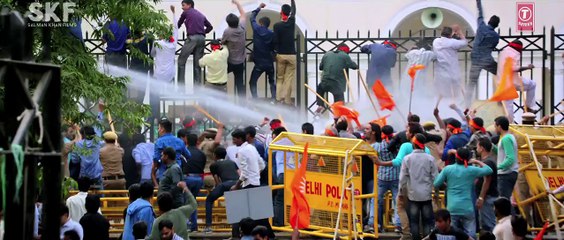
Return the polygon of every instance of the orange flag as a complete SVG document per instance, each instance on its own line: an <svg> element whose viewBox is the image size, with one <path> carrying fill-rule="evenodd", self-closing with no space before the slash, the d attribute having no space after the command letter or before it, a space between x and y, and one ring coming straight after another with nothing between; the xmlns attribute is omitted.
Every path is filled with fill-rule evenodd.
<svg viewBox="0 0 564 240"><path fill-rule="evenodd" d="M373 86L372 89L375 95L376 96L381 108L381 110L387 109L391 111L393 110L396 105L391 95L385 88L383 84L380 80L377 80Z"/></svg>
<svg viewBox="0 0 564 240"><path fill-rule="evenodd" d="M389 115L387 115L383 117L375 120L371 121L371 123L374 123L380 126L381 127L385 127L383 126L387 125L387 118L391 116Z"/></svg>
<svg viewBox="0 0 564 240"><path fill-rule="evenodd" d="M346 107L342 101L340 101L333 104L332 103L331 109L335 117L338 118L342 116L344 116L349 120L353 120L356 122L357 126L361 126L361 125L358 119L359 115L359 114L356 110Z"/></svg>
<svg viewBox="0 0 564 240"><path fill-rule="evenodd" d="M424 65L418 64L419 65L414 65L409 68L408 71L408 75L410 76L411 80L411 92L413 92L414 88L414 84L415 78L417 71L424 69L425 67Z"/></svg>
<svg viewBox="0 0 564 240"><path fill-rule="evenodd" d="M326 165L326 164L322 156L320 156L318 160L318 162L317 166L320 167L325 167Z"/></svg>
<svg viewBox="0 0 564 240"><path fill-rule="evenodd" d="M309 205L305 196L306 175L306 170L308 159L308 155L307 151L308 147L308 143L306 143L303 154L303 158L299 167L296 171L293 179L291 185L291 190L293 194L292 203L290 210L290 218L289 216L290 224L293 229L304 229L309 227L310 221L310 210Z"/></svg>
<svg viewBox="0 0 564 240"><path fill-rule="evenodd" d="M547 221L544 225L542 229L534 239L535 240L542 240L545 233L549 226L549 222Z"/></svg>
<svg viewBox="0 0 564 240"><path fill-rule="evenodd" d="M499 101L512 100L519 97L516 89L514 85L514 81L513 77L514 75L512 67L513 67L513 58L507 58L504 67L500 82L495 93L493 95L489 100L495 102Z"/></svg>

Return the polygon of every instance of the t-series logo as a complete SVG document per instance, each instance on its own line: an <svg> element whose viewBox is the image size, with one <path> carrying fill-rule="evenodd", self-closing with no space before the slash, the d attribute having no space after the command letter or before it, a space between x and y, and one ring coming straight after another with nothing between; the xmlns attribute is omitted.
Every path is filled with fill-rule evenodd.
<svg viewBox="0 0 564 240"><path fill-rule="evenodd" d="M69 2L65 2L61 4L58 2L47 2L43 3L37 2L32 2L29 6L27 15L31 22L27 24L31 27L72 27L77 24L74 22L69 22L69 15L73 13L77 3ZM62 8L62 20L55 12L60 5Z"/></svg>

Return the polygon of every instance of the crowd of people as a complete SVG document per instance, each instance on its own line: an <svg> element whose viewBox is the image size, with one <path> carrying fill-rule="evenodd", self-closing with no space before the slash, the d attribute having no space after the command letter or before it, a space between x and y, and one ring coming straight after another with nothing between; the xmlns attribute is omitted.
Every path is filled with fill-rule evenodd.
<svg viewBox="0 0 564 240"><path fill-rule="evenodd" d="M65 167L65 183L74 184L79 193L66 199L61 212L61 239L109 239L110 224L100 211L100 196L88 194L90 190L129 190L129 204L123 213L124 227L121 239L188 239L189 233L199 230L196 196L206 197L204 233L213 232L213 203L227 192L267 185L269 174L276 184L284 184L284 169L295 169L295 163L286 159L283 151L273 151L272 172L267 171L269 145L274 138L287 131L281 120L265 118L262 123L230 132L231 144L224 142L225 128L221 123L200 133L196 120L187 118L175 135L171 120L161 118L158 124L159 138L149 143L143 134L121 135L92 126L66 126L63 133L65 141L63 156ZM322 134L329 137L361 139L371 145L378 154L362 166L378 167L377 176L371 176L372 169L363 167L363 189L369 194L378 185L378 198L366 200L364 232L385 231L384 204L386 192L391 191L395 211L391 222L404 239L479 239L500 239L524 239L528 223L516 213L511 201L518 175L517 140L508 129L513 117L512 103L507 102L508 114L489 123L476 116L474 110L461 111L455 104L450 106L461 118L441 119L438 108L433 109L437 122L422 122L418 115L409 113L406 129L395 129L390 125L368 123L355 129L348 119L339 117ZM227 27L221 39L210 41L210 54L204 54L205 37L214 27L190 0L182 0L182 14L177 18L175 8L171 6L174 21L172 33L163 35L154 43L142 32L131 33L122 21L114 19L105 27L113 34L102 37L107 45L105 62L117 66L127 66L127 43L154 59L154 66L134 59L128 64L133 71L150 72L158 81L185 83L185 70L188 57L194 55L194 83L220 91L227 92L228 73L233 73L236 95L245 98L246 25L247 15L238 0L232 0L240 13L226 16ZM478 12L478 27L472 51L472 64L468 86L463 86L457 51L469 44L458 26L446 27L432 45L417 45L405 55L411 65L429 65L435 61L435 78L443 97L453 97L460 92L466 97L464 108L468 109L476 91L476 83L482 69L500 76L507 59L512 59L515 87L527 91L526 110L535 113L535 81L520 76L520 72L535 68L531 65L521 68L522 43L516 39L501 51L498 64L491 56L499 42L498 27L500 19L495 15L485 24L481 0L477 0ZM296 4L282 4L279 21L270 30L271 18L257 16L266 4L260 4L250 15L253 37L253 68L250 78L250 91L253 98L257 98L257 82L262 73L266 74L273 103L294 105L291 92L296 72L295 24ZM323 73L322 80L317 87L319 97L331 93L335 102L343 101L346 88L346 70L359 68L349 55L350 49L345 43L323 56L319 68ZM379 79L386 87L392 84L391 70L397 60L397 42L386 41L361 47L362 53L371 54L366 83L371 87ZM267 219L254 220L246 218L233 225L232 238L265 239L276 238ZM284 189L274 192L273 206L274 210L273 225L282 227L285 223ZM179 55L177 70L175 64L178 29L185 24L187 39ZM304 123L301 128L303 134L314 134L313 123ZM445 190L446 209L440 209L439 190ZM323 99L317 98L318 114L328 107ZM41 205L36 206L36 226L40 224ZM158 189L157 197L158 213L153 207L154 189ZM100 105L99 121L103 120L103 104ZM495 130L486 131L485 125L495 125ZM35 236L40 238L40 228L36 227ZM208 195L202 195L201 189L208 189ZM202 66L208 70L203 78ZM378 204L378 211L374 212L374 204Z"/></svg>

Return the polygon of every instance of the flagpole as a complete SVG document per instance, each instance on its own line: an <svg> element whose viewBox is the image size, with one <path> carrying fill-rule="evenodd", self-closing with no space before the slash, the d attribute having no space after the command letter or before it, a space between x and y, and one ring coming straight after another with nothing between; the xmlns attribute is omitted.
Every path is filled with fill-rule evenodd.
<svg viewBox="0 0 564 240"><path fill-rule="evenodd" d="M409 106L409 113L411 113L412 105L413 90L413 88L411 92L410 90Z"/></svg>
<svg viewBox="0 0 564 240"><path fill-rule="evenodd" d="M346 69L343 69L344 77L345 75L346 82L348 89L348 94L349 100L350 102L354 102L354 100L351 92L352 90L350 83L350 82Z"/></svg>
<svg viewBox="0 0 564 240"><path fill-rule="evenodd" d="M368 97L370 101L372 106L373 106L374 110L376 113L378 118L382 118L381 117L372 97L369 90L367 85L360 71L357 71L358 76L360 77L360 81L364 87L366 91Z"/></svg>
<svg viewBox="0 0 564 240"><path fill-rule="evenodd" d="M309 84L304 83L304 86L307 88L323 101L323 102L327 104L328 107L332 106L331 105L327 100L320 95L308 85Z"/></svg>

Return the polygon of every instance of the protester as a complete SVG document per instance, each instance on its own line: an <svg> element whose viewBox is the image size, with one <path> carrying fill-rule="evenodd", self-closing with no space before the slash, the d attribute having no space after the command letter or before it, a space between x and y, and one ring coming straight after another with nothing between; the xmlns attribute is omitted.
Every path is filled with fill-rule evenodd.
<svg viewBox="0 0 564 240"><path fill-rule="evenodd" d="M518 150L517 142L513 134L509 133L509 122L508 118L503 116L495 119L495 128L500 138L497 148L494 148L494 152L497 156L497 172L498 182L497 188L498 188L500 197L504 197L510 200L518 175L519 164L517 160Z"/></svg>
<svg viewBox="0 0 564 240"><path fill-rule="evenodd" d="M139 169L141 169L140 179L139 183L147 182L152 183L151 174L153 159L154 149L155 147L153 143L145 141L145 137L141 134L134 134L132 140L135 146L132 151L132 155Z"/></svg>
<svg viewBox="0 0 564 240"><path fill-rule="evenodd" d="M492 174L493 170L484 163L473 159L469 160L470 154L469 150L465 148L459 148L456 153L456 163L445 167L434 181L434 185L437 189L446 183L447 185L446 192L448 201L447 202L447 208L452 215L452 219L453 225L464 230L467 234L473 238L476 236L476 222L474 210L474 206L472 204L472 192L474 180L478 177L483 177ZM480 167L471 166L471 164L475 164Z"/></svg>
<svg viewBox="0 0 564 240"><path fill-rule="evenodd" d="M222 140L224 129L224 125L220 123L216 125L218 129L210 128L206 129L202 135L204 139L199 145L200 150L206 155L206 164L204 170L204 188L211 190L214 186L214 180L210 173L210 168L209 170L210 165L214 162L214 153L215 149L219 146Z"/></svg>
<svg viewBox="0 0 564 240"><path fill-rule="evenodd" d="M253 236L255 240L269 240L270 238L268 233L268 229L264 226L257 226L253 229L252 233L252 237Z"/></svg>
<svg viewBox="0 0 564 240"><path fill-rule="evenodd" d="M174 82L175 77L176 73L175 63L176 51L176 46L178 42L178 31L179 25L177 25L178 19L176 14L174 5L169 6L173 16L173 22L172 33L168 32L165 34L158 40L154 42L154 45L151 50L151 55L154 59L155 66L154 73L154 78L158 80L159 82L170 83Z"/></svg>
<svg viewBox="0 0 564 240"><path fill-rule="evenodd" d="M132 184L139 183L141 177L139 169L142 167L138 167L136 163L132 153L137 144L138 143L146 141L144 136L142 134L135 134L131 137L125 130L123 133L118 135L117 145L123 149L124 153L122 160L123 169L125 178L126 184L125 188L128 189ZM149 169L148 172L150 180L150 171L152 164L152 152L151 150L149 160ZM136 138L137 142L134 142L134 138ZM138 136L142 136L139 138Z"/></svg>
<svg viewBox="0 0 564 240"><path fill-rule="evenodd" d="M250 218L244 218L239 222L241 233L241 240L254 240L253 231L256 226L255 222Z"/></svg>
<svg viewBox="0 0 564 240"><path fill-rule="evenodd" d="M81 240L81 238L77 232L77 231L74 230L70 230L63 233L64 237L63 240Z"/></svg>
<svg viewBox="0 0 564 240"><path fill-rule="evenodd" d="M435 212L435 225L436 227L426 239L435 240L452 240L450 239L457 240L471 240L474 238L469 237L469 235L463 231L452 225L451 224L451 216L449 211L445 209L440 209Z"/></svg>
<svg viewBox="0 0 564 240"><path fill-rule="evenodd" d="M486 138L479 140L477 147L477 154L482 162L488 166L493 170L492 174L479 179L476 183L476 193L478 197L476 203L476 208L479 212L481 229L485 231L492 231L495 225L495 214L493 206L494 201L499 195L497 187L497 165L495 157L491 152L493 146L490 140Z"/></svg>
<svg viewBox="0 0 564 240"><path fill-rule="evenodd" d="M185 176L185 181L193 196L197 197L204 184L203 179L204 175L204 171L206 163L206 157L204 153L197 147L198 136L190 132L187 136L188 151L189 150L191 154L191 159L186 162L183 166L183 173ZM191 231L197 231L197 208L190 218L191 226Z"/></svg>
<svg viewBox="0 0 564 240"><path fill-rule="evenodd" d="M131 54L129 64L129 70L134 72L142 76L144 76L143 80L148 80L147 74L152 75L153 71L153 66L151 61L147 60L150 59L150 54L152 50L154 40L153 37L148 34L143 32L142 30L136 29L130 39L127 40L127 42L130 46L130 51L136 51L138 54ZM128 89L129 91L129 97L133 97L136 102L143 105L145 94L145 88L141 89L137 89L133 87Z"/></svg>
<svg viewBox="0 0 564 240"><path fill-rule="evenodd" d="M523 43L517 39L509 43L507 47L503 48L499 54L499 61L497 69L497 74L500 80L503 75L504 67L508 59L512 59L513 63L512 67L513 75L512 77L515 88L526 93L524 98L526 111L536 113L539 109L536 108L536 101L535 97L536 87L536 82L533 80L520 74L524 71L536 68L532 63L527 66L521 66L521 56L523 49ZM513 99L505 101L505 106L511 123L514 119L513 103Z"/></svg>
<svg viewBox="0 0 564 240"><path fill-rule="evenodd" d="M390 40L385 40L384 42L365 45L361 47L361 52L364 53L371 54L370 61L366 76L366 80L368 87L372 87L376 80L381 80L386 88L392 88L393 84L391 74L391 70L395 65L397 58L397 43Z"/></svg>
<svg viewBox="0 0 564 240"><path fill-rule="evenodd" d="M174 200L174 208L178 208L184 204L184 199L180 188L177 187L178 183L185 179L184 178L180 167L175 160L176 156L175 157L176 153L173 148L167 146L162 153L161 162L166 165L167 170L163 173L163 177L160 179L158 193L159 195L164 192L169 192L173 196Z"/></svg>
<svg viewBox="0 0 564 240"><path fill-rule="evenodd" d="M378 169L377 181L378 189L378 218L379 228L384 225L383 217L384 211L384 203L386 195L389 190L392 194L393 204L395 207L399 184L400 167L390 166L383 166ZM379 159L384 162L388 162L394 160L394 155L388 150L389 136L393 134L393 129L391 126L387 125L382 128L378 125L374 123L369 123L365 129L365 138L370 145L375 149L378 154ZM374 219L374 199L370 199L369 206L369 216L367 225L365 228L368 232L373 231ZM369 183L368 193L374 192ZM399 216L396 222L398 228L401 228L399 221ZM381 138L385 135L385 139ZM373 186L374 182L371 180Z"/></svg>
<svg viewBox="0 0 564 240"><path fill-rule="evenodd" d="M116 133L109 131L103 134L105 145L100 150L100 161L102 164L103 170L102 174L103 184L104 189L111 190L120 190L125 189L126 182L125 179L125 175L123 169L123 162L124 150L120 147L116 145L117 135Z"/></svg>
<svg viewBox="0 0 564 240"><path fill-rule="evenodd" d="M437 62L435 65L435 81L436 89L442 89L437 93L441 96L449 97L453 98L463 91L462 82L462 78L458 58L458 51L466 46L467 46L467 41L462 34L461 37L463 39L458 40L452 38L453 30L451 27L444 27L442 31L441 36L433 41L433 50L437 58Z"/></svg>
<svg viewBox="0 0 564 240"><path fill-rule="evenodd" d="M469 133L471 135L466 147L470 150L475 154L476 152L477 146L479 142L483 139L488 139L489 141L489 136L486 131L484 127L484 123L483 119L479 117L476 117L469 120L468 123L469 126L467 134Z"/></svg>
<svg viewBox="0 0 564 240"><path fill-rule="evenodd" d="M417 65L422 65L426 68L421 70L415 75L414 85L414 89L418 89L418 91L415 91L416 96L428 96L430 95L427 87L429 82L426 78L427 73L427 69L432 68L432 61L436 60L435 52L431 51L431 46L425 46L424 41L417 43L417 46L413 48L405 54L405 57L408 61L406 70L410 68L409 67Z"/></svg>
<svg viewBox="0 0 564 240"><path fill-rule="evenodd" d="M181 155L186 159L190 159L191 155L183 141L171 134L172 130L172 124L168 119L164 119L159 122L159 126L158 130L160 137L156 140L154 148L153 163L152 178L154 186L159 186L158 182L162 177L166 169L167 165L161 162L161 155L165 148L170 147L175 151L175 155L176 161L180 168L182 165Z"/></svg>
<svg viewBox="0 0 564 240"><path fill-rule="evenodd" d="M183 240L185 239L181 237L175 233L174 225L172 221L168 220L163 220L159 223L158 228L161 233L160 238L160 239L165 240Z"/></svg>
<svg viewBox="0 0 564 240"><path fill-rule="evenodd" d="M227 47L229 51L228 62L228 71L229 73L233 72L234 77L235 91L236 95L244 99L246 97L245 78L246 43L246 13L238 0L232 0L232 3L236 5L240 15L239 17L232 13L227 16L226 20L228 27L224 32L221 41L221 43Z"/></svg>
<svg viewBox="0 0 564 240"><path fill-rule="evenodd" d="M431 155L424 152L425 145L422 143L426 141L424 135L419 133L412 138L413 152L405 157L402 164L400 176L400 189L407 188L408 215L412 239L417 240L421 239L421 235L425 236L431 232L433 221L433 208L432 204L433 182L438 174L438 170ZM421 233L419 227L421 218L421 227L422 225Z"/></svg>
<svg viewBox="0 0 564 240"><path fill-rule="evenodd" d="M77 222L73 221L69 216L69 208L65 205L63 203L60 209L61 210L60 215L60 226L61 224L60 231L60 239L62 240L66 237L64 236L67 231L75 231L79 237L80 240L83 240L83 229L81 225Z"/></svg>
<svg viewBox="0 0 564 240"><path fill-rule="evenodd" d="M85 200L88 194L88 190L90 189L91 181L87 178L78 178L78 187L79 191L76 195L69 197L66 201L66 205L69 209L69 218L78 223L83 216L87 212L85 206Z"/></svg>
<svg viewBox="0 0 564 240"><path fill-rule="evenodd" d="M193 54L194 55L193 62L194 69L193 74L194 83L197 85L201 85L201 69L199 65L199 60L204 56L205 42L205 35L212 31L213 27L203 14L194 8L194 0L182 0L182 8L183 12L180 17L177 24L179 29L184 22L186 28L186 32L188 41L183 46L178 59L178 84L181 85L185 84L185 70L188 57Z"/></svg>
<svg viewBox="0 0 564 240"><path fill-rule="evenodd" d="M260 141L255 138L256 136L256 128L253 126L249 126L244 129L247 143L255 147L258 153L265 165L265 169L267 166L267 161L264 160L264 156L266 156L266 153L264 145ZM268 175L269 175L268 171L262 171L261 169L260 176L260 185L268 185Z"/></svg>
<svg viewBox="0 0 564 240"><path fill-rule="evenodd" d="M146 223L142 221L140 222L138 222L133 225L133 235L135 240L143 240L148 236L147 231L148 228Z"/></svg>
<svg viewBox="0 0 564 240"><path fill-rule="evenodd" d="M90 126L85 126L81 129L85 132L83 133L84 139L80 140L75 143L73 150L71 154L71 162L76 164L80 164L80 169L79 178L89 178L95 186L97 188L103 188L102 179L102 174L103 170L102 165L100 161L100 150L103 144L103 143L95 139L96 134L94 129Z"/></svg>
<svg viewBox="0 0 564 240"><path fill-rule="evenodd" d="M147 230L145 230L146 234L150 234L155 216L153 208L151 203L153 196L153 186L148 182L142 182L140 188L140 197L132 202L127 208L126 213L123 236L122 239L125 240L132 240L138 238L134 236L135 224L139 222L144 222Z"/></svg>
<svg viewBox="0 0 564 240"><path fill-rule="evenodd" d="M215 182L215 187L206 198L206 227L204 232L212 232L211 226L212 222L212 215L213 205L216 200L222 196L223 196L226 191L230 191L231 187L236 183L239 178L238 170L237 164L233 161L229 160L225 160L226 154L225 148L221 147L217 147L214 154L215 158L215 162L210 166L210 170L214 178Z"/></svg>
<svg viewBox="0 0 564 240"><path fill-rule="evenodd" d="M274 51L277 53L276 58L277 81L276 79L276 101L282 103L293 106L294 103L291 97L292 95L292 86L295 80L296 68L297 61L296 54L295 39L296 7L295 0L291 0L291 5L286 4L282 5L280 15L281 17L281 21L273 25L273 41Z"/></svg>
<svg viewBox="0 0 564 240"><path fill-rule="evenodd" d="M302 133L303 134L314 135L314 128L313 124L312 124L308 122L304 123L303 123L301 127Z"/></svg>
<svg viewBox="0 0 564 240"><path fill-rule="evenodd" d="M252 96L254 98L258 98L257 89L257 82L259 77L264 73L266 73L266 78L270 87L272 101L276 101L276 88L275 75L273 60L274 49L273 48L273 38L274 32L269 29L270 23L270 18L266 17L259 18L258 25L256 19L259 13L266 5L262 2L258 8L252 11L251 18L251 24L253 31L253 48L252 59L254 64L249 83Z"/></svg>
<svg viewBox="0 0 564 240"><path fill-rule="evenodd" d="M123 68L127 67L127 61L126 52L127 48L126 43L127 38L130 33L130 30L123 21L119 21L115 18L111 17L111 21L103 28L106 28L107 32L105 30L102 38L102 42L107 44L105 54L105 60L106 64L108 64Z"/></svg>
<svg viewBox="0 0 564 240"><path fill-rule="evenodd" d="M159 217L153 222L153 226L150 235L147 239L161 239L162 234L168 231L161 231L160 223L166 220L171 221L175 227L175 231L178 235L184 239L188 239L187 223L186 223L189 217L197 207L197 203L194 197L189 190L184 182L179 182L177 186L178 188L182 189L184 196L183 198L186 199L186 204L173 210L174 202L173 196L167 192L160 193L157 200L158 206L161 213Z"/></svg>
<svg viewBox="0 0 564 240"><path fill-rule="evenodd" d="M207 68L205 83L209 88L217 90L221 92L227 93L228 69L228 63L229 51L227 46L222 46L220 40L213 40L209 43L212 50L211 53L204 55L199 61L199 66Z"/></svg>
<svg viewBox="0 0 564 240"><path fill-rule="evenodd" d="M511 208L512 208L510 200L504 197L501 197L494 201L495 212L497 220L497 225L494 227L493 232L497 240L504 240L513 239L513 233L511 221Z"/></svg>
<svg viewBox="0 0 564 240"><path fill-rule="evenodd" d="M392 153L397 154L402 144L410 142L406 135L406 130L402 131L401 131L396 134L394 134L390 141L388 145L388 148ZM425 132L421 132L425 137L427 140L427 142L434 142L438 144L442 141L443 141L443 138L439 135L429 134ZM414 114L410 114L407 119L407 123L413 122L419 124L420 124L420 118L418 115Z"/></svg>
<svg viewBox="0 0 564 240"><path fill-rule="evenodd" d="M478 28L474 40L471 55L471 59L470 78L466 87L466 91L465 108L470 108L476 92L476 88L481 70L483 69L492 74L497 74L498 65L492 56L492 52L496 49L500 39L498 32L494 30L499 26L500 20L498 16L494 15L490 18L487 25L484 21L484 16L482 4L482 0L477 0L478 16L477 20Z"/></svg>
<svg viewBox="0 0 564 240"><path fill-rule="evenodd" d="M456 160L455 161L456 150L465 146L469 141L469 136L465 134L462 130L460 121L456 120L457 119L453 119L448 122L447 126L447 130L450 135L448 140L445 145L443 152L442 159L445 163L445 165L449 165L454 164Z"/></svg>
<svg viewBox="0 0 564 240"><path fill-rule="evenodd" d="M84 235L84 240L109 240L109 232L110 224L108 220L103 216L99 213L100 203L100 197L95 195L88 195L86 198L85 204L87 212L79 221L83 229Z"/></svg>
<svg viewBox="0 0 564 240"><path fill-rule="evenodd" d="M344 93L347 89L347 81L344 71L348 72L348 69L358 69L358 64L354 62L348 54L350 52L350 48L345 44L339 44L334 51L327 52L323 57L319 66L319 70L323 71L323 73L321 81L317 87L317 94L320 96L324 96L328 92L332 93L334 102L344 102ZM321 111L328 107L320 97L317 97L317 103L318 107L315 113L321 113Z"/></svg>
<svg viewBox="0 0 564 240"><path fill-rule="evenodd" d="M272 152L272 158L274 159L273 172L274 173L273 182L276 184L284 184L284 176L285 168L291 169L295 169L295 165L291 159L290 154L283 151L276 150ZM284 226L284 212L285 207L284 202L284 195L285 189L275 191L274 202L274 211L273 226ZM279 127L274 130L271 137L275 138L283 132L288 132L284 127Z"/></svg>
<svg viewBox="0 0 564 240"><path fill-rule="evenodd" d="M528 228L527 221L521 216L513 216L511 219L511 225L513 237L514 240L525 240L528 232Z"/></svg>

